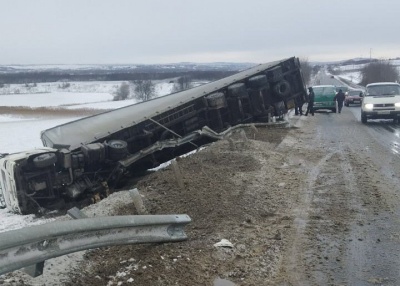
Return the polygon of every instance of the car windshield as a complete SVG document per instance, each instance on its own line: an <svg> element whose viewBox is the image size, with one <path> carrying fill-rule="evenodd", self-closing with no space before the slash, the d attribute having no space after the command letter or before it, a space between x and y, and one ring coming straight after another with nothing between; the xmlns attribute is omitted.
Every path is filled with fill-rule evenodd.
<svg viewBox="0 0 400 286"><path fill-rule="evenodd" d="M313 87L313 88L315 95L331 95L335 93L335 88L333 87L329 87L329 86L327 87Z"/></svg>
<svg viewBox="0 0 400 286"><path fill-rule="evenodd" d="M396 95L400 95L400 86L396 85L373 85L375 86L371 86L367 87L367 96L379 96Z"/></svg>
<svg viewBox="0 0 400 286"><path fill-rule="evenodd" d="M348 90L348 95L351 96L359 96L362 91L356 90L350 90L349 92Z"/></svg>

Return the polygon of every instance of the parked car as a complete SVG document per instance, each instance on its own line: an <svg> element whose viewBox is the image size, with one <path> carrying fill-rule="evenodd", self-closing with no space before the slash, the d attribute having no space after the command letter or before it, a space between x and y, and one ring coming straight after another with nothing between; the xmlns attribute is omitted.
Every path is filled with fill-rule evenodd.
<svg viewBox="0 0 400 286"><path fill-rule="evenodd" d="M361 105L363 96L363 91L361 90L349 90L347 93L347 95L344 102L344 105L348 107L351 104Z"/></svg>
<svg viewBox="0 0 400 286"><path fill-rule="evenodd" d="M314 110L323 109L327 109L332 111L336 114L336 104L334 100L334 98L336 94L336 90L334 85L320 85L316 86L313 86L313 90L315 95L314 106Z"/></svg>
<svg viewBox="0 0 400 286"><path fill-rule="evenodd" d="M367 123L367 119L393 119L395 123L396 121L399 122L400 118L400 84L392 82L380 82L376 83L371 83L366 86L366 90L361 107L361 119L362 123Z"/></svg>

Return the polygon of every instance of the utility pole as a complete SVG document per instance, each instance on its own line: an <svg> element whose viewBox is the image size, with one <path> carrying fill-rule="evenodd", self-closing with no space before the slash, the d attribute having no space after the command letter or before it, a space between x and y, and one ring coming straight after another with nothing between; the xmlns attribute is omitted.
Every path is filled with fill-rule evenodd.
<svg viewBox="0 0 400 286"><path fill-rule="evenodd" d="M370 64L372 61L372 48L370 48Z"/></svg>

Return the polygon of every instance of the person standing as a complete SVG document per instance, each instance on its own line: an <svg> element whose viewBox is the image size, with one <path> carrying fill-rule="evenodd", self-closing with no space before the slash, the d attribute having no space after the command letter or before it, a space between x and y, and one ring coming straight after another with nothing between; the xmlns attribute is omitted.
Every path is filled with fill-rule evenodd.
<svg viewBox="0 0 400 286"><path fill-rule="evenodd" d="M302 95L297 97L296 96L295 103L295 115L303 115L303 112L302 107L304 103L303 97Z"/></svg>
<svg viewBox="0 0 400 286"><path fill-rule="evenodd" d="M334 98L334 101L337 101L338 109L338 113L342 113L341 112L343 106L343 103L345 99L345 95L342 90L343 89L339 89L339 91Z"/></svg>
<svg viewBox="0 0 400 286"><path fill-rule="evenodd" d="M309 90L308 101L307 112L306 110L305 116L308 116L308 113L311 113L313 117L314 115L314 108L313 108L315 96L314 92L312 87L309 87L308 90Z"/></svg>

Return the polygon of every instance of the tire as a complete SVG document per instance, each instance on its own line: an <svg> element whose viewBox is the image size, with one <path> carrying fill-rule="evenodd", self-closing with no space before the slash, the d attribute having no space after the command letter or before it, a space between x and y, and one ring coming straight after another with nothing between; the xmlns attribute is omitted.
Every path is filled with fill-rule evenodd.
<svg viewBox="0 0 400 286"><path fill-rule="evenodd" d="M40 168L45 168L53 165L57 162L57 158L55 154L56 153L44 153L46 154L42 154L33 158L33 163L35 167Z"/></svg>
<svg viewBox="0 0 400 286"><path fill-rule="evenodd" d="M349 103L345 103L345 106L348 107L349 107Z"/></svg>
<svg viewBox="0 0 400 286"><path fill-rule="evenodd" d="M109 157L111 160L119 160L125 157L128 152L127 146L127 142L122 140L111 140L106 144L108 145L108 149Z"/></svg>
<svg viewBox="0 0 400 286"><path fill-rule="evenodd" d="M250 88L256 88L254 89L261 88L265 88L269 87L269 85L268 80L266 75L257 75L259 76L254 76L248 79L248 84Z"/></svg>
<svg viewBox="0 0 400 286"><path fill-rule="evenodd" d="M336 113L336 108L332 108L334 109L331 109L333 113Z"/></svg>
<svg viewBox="0 0 400 286"><path fill-rule="evenodd" d="M276 67L269 69L266 73L267 77L269 82L276 82L281 80L283 76L282 71L282 67L280 66L276 66Z"/></svg>
<svg viewBox="0 0 400 286"><path fill-rule="evenodd" d="M276 95L282 98L286 98L290 95L291 91L291 87L289 82L285 80L283 80L274 85L273 90Z"/></svg>
<svg viewBox="0 0 400 286"><path fill-rule="evenodd" d="M228 85L227 92L228 96L231 97L239 98L248 97L248 94L247 89L244 83L236 83L229 86Z"/></svg>
<svg viewBox="0 0 400 286"><path fill-rule="evenodd" d="M367 122L367 117L362 111L361 114L361 122L364 124L368 123Z"/></svg>
<svg viewBox="0 0 400 286"><path fill-rule="evenodd" d="M122 140L112 140L108 142L109 151L110 150L111 150L116 153L123 153L127 152L127 142Z"/></svg>
<svg viewBox="0 0 400 286"><path fill-rule="evenodd" d="M207 98L207 102L209 106L216 109L226 107L226 101L224 93L220 92L216 92L216 93L211 94L206 97Z"/></svg>

